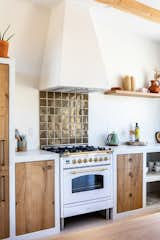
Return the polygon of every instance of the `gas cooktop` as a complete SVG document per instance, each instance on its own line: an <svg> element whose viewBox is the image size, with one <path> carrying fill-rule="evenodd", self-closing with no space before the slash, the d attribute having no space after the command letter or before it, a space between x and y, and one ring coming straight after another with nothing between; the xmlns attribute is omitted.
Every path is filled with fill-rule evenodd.
<svg viewBox="0 0 160 240"><path fill-rule="evenodd" d="M97 147L86 145L82 145L74 146L76 145L72 145L68 146L45 146L41 149L43 150L52 152L57 153L61 155L68 154L76 153L93 152L97 152L95 151L99 152L109 150L103 147ZM110 150L112 149L108 149Z"/></svg>

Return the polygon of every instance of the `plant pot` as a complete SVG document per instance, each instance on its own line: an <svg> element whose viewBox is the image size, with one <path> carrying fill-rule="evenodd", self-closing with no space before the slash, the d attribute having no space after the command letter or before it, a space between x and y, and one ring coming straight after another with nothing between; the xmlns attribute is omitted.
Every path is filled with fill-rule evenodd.
<svg viewBox="0 0 160 240"><path fill-rule="evenodd" d="M7 41L0 40L0 57L4 58L8 58L8 54L9 44Z"/></svg>

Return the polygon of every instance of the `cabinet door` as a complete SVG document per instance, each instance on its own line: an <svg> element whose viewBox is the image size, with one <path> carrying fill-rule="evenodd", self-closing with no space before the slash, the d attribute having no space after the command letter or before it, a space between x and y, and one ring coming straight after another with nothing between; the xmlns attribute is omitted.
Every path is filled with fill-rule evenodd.
<svg viewBox="0 0 160 240"><path fill-rule="evenodd" d="M8 170L9 156L8 152L9 150L8 146L9 132L9 66L5 64L0 64L0 170Z"/></svg>
<svg viewBox="0 0 160 240"><path fill-rule="evenodd" d="M129 159L129 155L119 155L117 158L117 207L118 213L131 210L130 209L130 200L131 188L130 190L131 182L131 178L129 177L129 173L131 169L131 164Z"/></svg>
<svg viewBox="0 0 160 240"><path fill-rule="evenodd" d="M22 163L16 164L16 234L19 235L33 232L38 231L49 228L53 228L55 226L54 201L54 161L40 161L42 162L26 163Z"/></svg>
<svg viewBox="0 0 160 240"><path fill-rule="evenodd" d="M0 239L8 238L9 236L9 181L8 172L6 171L0 171Z"/></svg>
<svg viewBox="0 0 160 240"><path fill-rule="evenodd" d="M132 181L131 182L131 191L132 195L131 202L131 210L138 209L138 208L142 208L142 201L143 183L143 155L141 154L132 154L131 158L133 162L132 161L131 177Z"/></svg>
<svg viewBox="0 0 160 240"><path fill-rule="evenodd" d="M142 190L143 160L143 155L141 154L132 154L128 155L119 155L117 158L117 209L118 213L132 210L137 209L142 207Z"/></svg>

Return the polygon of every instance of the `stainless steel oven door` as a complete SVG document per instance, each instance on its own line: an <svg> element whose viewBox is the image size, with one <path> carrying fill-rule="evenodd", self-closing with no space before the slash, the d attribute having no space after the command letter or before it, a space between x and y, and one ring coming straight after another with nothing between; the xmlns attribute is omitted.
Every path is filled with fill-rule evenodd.
<svg viewBox="0 0 160 240"><path fill-rule="evenodd" d="M96 167L92 167L76 169L70 169L64 170L63 187L64 191L63 194L64 200L64 204L68 204L85 201L98 199L107 197L112 196L112 167L110 166L98 166Z"/></svg>

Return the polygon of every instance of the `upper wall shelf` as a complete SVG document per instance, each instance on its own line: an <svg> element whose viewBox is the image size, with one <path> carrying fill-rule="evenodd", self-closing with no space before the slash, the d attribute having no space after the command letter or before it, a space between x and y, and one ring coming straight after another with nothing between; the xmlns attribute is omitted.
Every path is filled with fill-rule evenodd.
<svg viewBox="0 0 160 240"><path fill-rule="evenodd" d="M105 92L106 95L110 95L121 96L136 97L147 98L160 98L160 94L154 93L149 93L137 92L129 91L119 90L111 91L113 90L109 90Z"/></svg>

